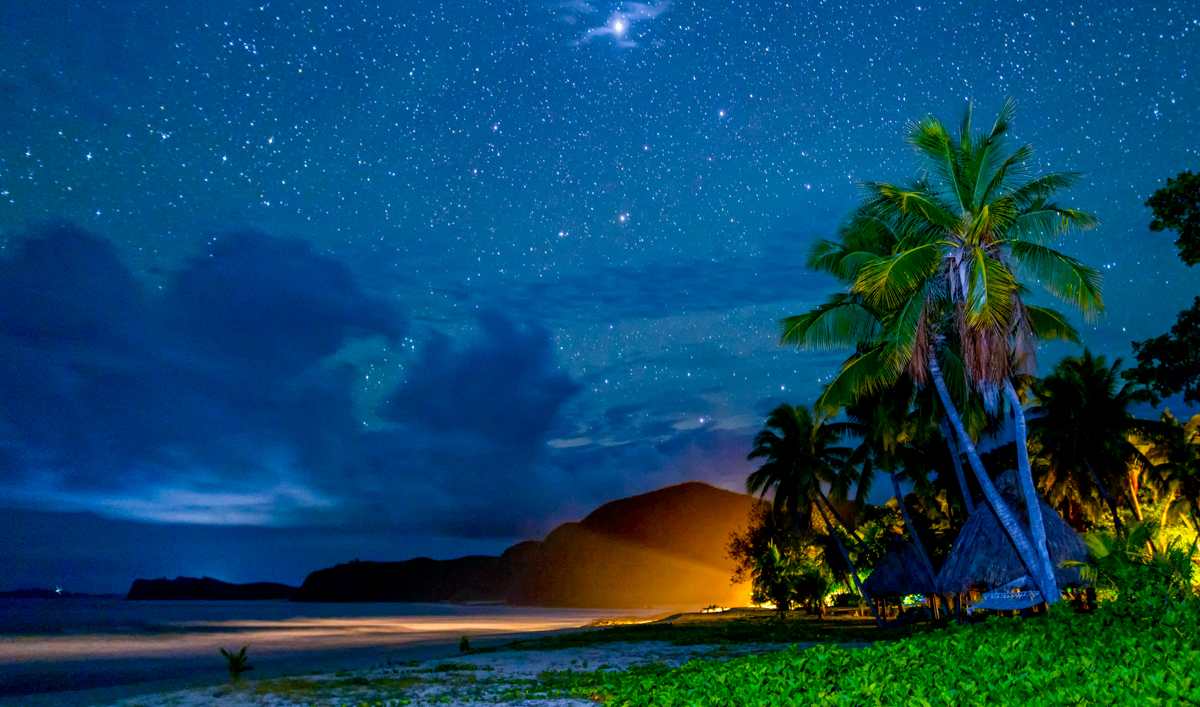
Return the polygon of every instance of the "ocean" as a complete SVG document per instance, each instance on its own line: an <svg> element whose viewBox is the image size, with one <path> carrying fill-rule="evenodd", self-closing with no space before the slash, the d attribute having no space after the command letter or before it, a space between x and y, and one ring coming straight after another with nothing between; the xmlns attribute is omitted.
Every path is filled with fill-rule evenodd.
<svg viewBox="0 0 1200 707"><path fill-rule="evenodd" d="M254 671L246 676L261 679L283 675L359 668L457 654L460 637L467 635L473 647L497 645L529 633L575 629L597 619L650 615L660 610L554 609L481 605L377 603L347 604L246 601L129 601L113 598L0 599L0 705L79 704L118 699L138 693L216 684L229 680L226 663L218 648L236 651L245 646Z"/></svg>

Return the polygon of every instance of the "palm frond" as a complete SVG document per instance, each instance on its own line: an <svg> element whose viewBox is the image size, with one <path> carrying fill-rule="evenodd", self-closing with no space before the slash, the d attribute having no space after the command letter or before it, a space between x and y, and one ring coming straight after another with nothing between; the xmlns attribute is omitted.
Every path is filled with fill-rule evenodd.
<svg viewBox="0 0 1200 707"><path fill-rule="evenodd" d="M976 145L970 155L965 171L970 183L971 202L969 206L973 211L977 210L986 203L985 199L988 185L1004 164L1006 159L1000 147L989 140Z"/></svg>
<svg viewBox="0 0 1200 707"><path fill-rule="evenodd" d="M1007 243L1011 256L1016 263L1030 271L1044 288L1080 310L1086 320L1090 321L1104 309L1102 297L1102 277L1099 272L1064 254L1042 245L1026 241L1012 240Z"/></svg>
<svg viewBox="0 0 1200 707"><path fill-rule="evenodd" d="M986 203L1004 192L1014 181L1024 178L1029 173L1027 164L1034 154L1032 145L1026 144L1019 148L1010 155L996 171L983 194L979 198L981 203Z"/></svg>
<svg viewBox="0 0 1200 707"><path fill-rule="evenodd" d="M1016 113L1016 102L1011 98L1007 98L997 114L997 118L989 135L988 140L993 141L998 140L1007 130Z"/></svg>
<svg viewBox="0 0 1200 707"><path fill-rule="evenodd" d="M988 204L982 205L973 215L969 229L965 235L965 240L969 243L980 245L988 244L999 235L1009 231L1017 218L1017 211L1010 199L1003 197Z"/></svg>
<svg viewBox="0 0 1200 707"><path fill-rule="evenodd" d="M1011 190L1008 195L1024 208L1033 204L1038 200L1049 197L1058 192L1066 190L1078 182L1082 175L1074 172L1061 172L1041 175Z"/></svg>
<svg viewBox="0 0 1200 707"><path fill-rule="evenodd" d="M863 297L866 303L885 311L899 307L939 269L941 262L941 246L936 243L928 243L864 265L851 291Z"/></svg>
<svg viewBox="0 0 1200 707"><path fill-rule="evenodd" d="M960 123L959 130L959 143L965 147L971 139L970 133L973 116L973 103L968 102L964 115Z"/></svg>
<svg viewBox="0 0 1200 707"><path fill-rule="evenodd" d="M982 248L975 247L969 255L968 284L966 307L967 322L970 327L987 328L1007 325L1012 315L1013 298L1016 288L1016 283L1008 269L999 261L987 255Z"/></svg>
<svg viewBox="0 0 1200 707"><path fill-rule="evenodd" d="M897 370L903 370L912 359L915 350L921 342L920 338L928 334L923 326L927 317L926 310L930 287L926 285L918 295L909 297L896 309L888 314L884 321L880 339L884 345L881 359L887 367Z"/></svg>
<svg viewBox="0 0 1200 707"><path fill-rule="evenodd" d="M878 334L879 322L875 314L850 295L836 292L829 300L808 313L791 316L781 320L781 345L790 345L805 349L822 350L853 347L864 341L871 341Z"/></svg>
<svg viewBox="0 0 1200 707"><path fill-rule="evenodd" d="M1025 308L1030 327L1036 337L1044 341L1057 340L1063 340L1075 343L1081 343L1078 331L1070 324L1064 315L1052 309L1025 304Z"/></svg>
<svg viewBox="0 0 1200 707"><path fill-rule="evenodd" d="M1047 204L1040 201L1022 212L1007 235L1012 238L1043 243L1053 242L1072 229L1089 230L1098 226L1099 222L1096 217L1081 211L1061 208L1054 204Z"/></svg>
<svg viewBox="0 0 1200 707"><path fill-rule="evenodd" d="M898 372L884 365L881 356L883 346L877 346L861 354L856 354L848 358L834 379L828 383L813 407L824 417L832 417L842 408L853 403L860 396L872 393L891 386L900 377Z"/></svg>
<svg viewBox="0 0 1200 707"><path fill-rule="evenodd" d="M817 239L809 246L805 265L813 270L829 274L848 284L855 281L863 265L882 256L886 256L890 251L890 245L883 249L876 248L855 242L860 239L846 239L839 241L824 239Z"/></svg>
<svg viewBox="0 0 1200 707"><path fill-rule="evenodd" d="M938 201L931 187L915 185L908 188L886 183L864 183L864 189L868 192L866 204L872 212L885 217L895 214L916 214L938 228L952 228L957 222L957 217L948 212Z"/></svg>
<svg viewBox="0 0 1200 707"><path fill-rule="evenodd" d="M958 147L940 122L931 116L909 123L909 141L922 156L924 168L933 174L953 199L959 213L966 211L969 203L966 193L961 164L958 153Z"/></svg>

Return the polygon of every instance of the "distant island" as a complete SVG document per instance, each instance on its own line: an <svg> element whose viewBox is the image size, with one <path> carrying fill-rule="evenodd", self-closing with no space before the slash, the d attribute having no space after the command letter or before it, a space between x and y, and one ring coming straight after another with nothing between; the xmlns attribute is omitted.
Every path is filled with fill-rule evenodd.
<svg viewBox="0 0 1200 707"><path fill-rule="evenodd" d="M748 600L748 587L731 585L734 563L725 554L730 534L744 528L757 499L697 482L688 482L605 504L580 521L560 524L542 540L517 543L499 556L471 556L449 560L421 558L395 562L355 561L310 573L300 588L268 583L233 585L210 578L135 580L127 599L287 599L306 602L490 602L529 606L607 608L634 608L658 605L744 605Z"/></svg>
<svg viewBox="0 0 1200 707"><path fill-rule="evenodd" d="M113 594L98 594L78 593L57 589L35 588L22 589L0 592L0 599L40 599L79 598L112 598L121 596Z"/></svg>
<svg viewBox="0 0 1200 707"><path fill-rule="evenodd" d="M151 580L143 579L136 579L125 599L132 600L291 600L299 588L283 584L266 582L243 584L233 584L207 577L198 578L178 577L172 580L164 578Z"/></svg>

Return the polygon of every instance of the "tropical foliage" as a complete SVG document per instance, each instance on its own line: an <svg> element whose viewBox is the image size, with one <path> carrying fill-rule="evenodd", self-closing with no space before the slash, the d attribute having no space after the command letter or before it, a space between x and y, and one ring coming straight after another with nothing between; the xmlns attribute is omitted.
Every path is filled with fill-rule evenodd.
<svg viewBox="0 0 1200 707"><path fill-rule="evenodd" d="M1077 181L1076 173L1031 174L1032 148L1027 145L1008 153L1003 142L1015 107L1008 102L988 132L973 134L969 109L956 137L932 116L909 125L909 140L918 155L921 178L905 184L867 183L867 196L843 226L836 241L819 240L810 252L809 266L837 277L847 288L810 313L783 319L782 342L808 348L852 347L855 351L817 403L826 415L862 396L888 388L906 374L921 386L933 383L947 419L987 499L1044 594L1052 602L1058 597L1024 441L1025 415L1013 380L1036 371L1035 339L1078 339L1076 331L1060 313L1025 302L1027 291L1017 277L1033 276L1044 288L1088 316L1103 310L1099 273L1049 246L1066 234L1096 226L1091 215L1056 204L1051 198ZM1018 435L1019 476L1032 523L1027 534L994 488L959 412L973 393L994 409L1003 397L1012 411Z"/></svg>
<svg viewBox="0 0 1200 707"><path fill-rule="evenodd" d="M805 517L811 519L811 510L815 509L820 517L828 537L833 540L859 593L869 600L853 561L831 517L837 517L840 523L845 524L822 486L829 485L831 495L844 500L850 482L846 474L851 450L839 444L848 429L844 424L827 424L816 419L808 409L784 403L775 408L768 417L765 427L754 439L755 446L747 458L762 458L766 461L746 479L746 490L752 494L773 492L775 509L791 518L797 526L801 526ZM882 621L872 603L871 607L877 621L882 627Z"/></svg>
<svg viewBox="0 0 1200 707"><path fill-rule="evenodd" d="M1168 178L1165 186L1157 191L1143 204L1152 208L1154 217L1149 226L1152 231L1172 230L1180 235L1175 244L1179 251L1180 257L1188 266L1200 262L1200 175L1192 174L1190 170L1179 174L1174 178Z"/></svg>
<svg viewBox="0 0 1200 707"><path fill-rule="evenodd" d="M1140 518L1141 512L1138 497L1140 471L1153 465L1131 440L1131 435L1165 432L1163 425L1133 417L1130 406L1148 400L1148 395L1136 385L1119 385L1120 358L1108 367L1104 356L1096 357L1086 348L1081 357L1066 357L1056 364L1051 374L1033 382L1032 390L1036 403L1031 409L1030 436L1040 444L1042 457L1048 462L1041 486L1052 504L1058 506L1068 499L1094 511L1102 501L1108 507L1115 529L1120 531L1122 525L1117 507L1119 498Z"/></svg>
<svg viewBox="0 0 1200 707"><path fill-rule="evenodd" d="M604 704L620 707L827 705L1030 705L1179 705L1200 703L1200 646L1195 635L1200 609L1195 601L1158 602L1137 613L1105 608L1091 615L1076 615L1068 605L1056 605L1043 621L993 618L980 625L951 628L859 649L822 645L721 662L695 661L673 670L661 666L625 673L571 673L574 695L604 699Z"/></svg>
<svg viewBox="0 0 1200 707"><path fill-rule="evenodd" d="M1133 343L1137 366L1123 374L1128 378L1149 388L1157 405L1159 400L1183 391L1185 402L1200 403L1200 358L1195 353L1200 350L1200 297L1196 297L1190 308L1179 313L1175 324L1167 334ZM1149 227L1155 231L1170 229L1180 234L1176 243L1181 259L1189 266L1200 262L1200 175L1194 175L1189 171L1167 180L1167 185L1154 193L1145 205L1153 207L1154 217Z"/></svg>
<svg viewBox="0 0 1200 707"><path fill-rule="evenodd" d="M1128 532L1116 534L1089 534L1086 539L1091 550L1091 564L1085 568L1085 574L1097 588L1112 592L1115 597L1114 607L1118 610L1140 612L1142 604L1149 600L1195 601L1197 572L1195 562L1197 555L1196 539L1189 543L1165 530L1152 521L1143 521L1132 526Z"/></svg>

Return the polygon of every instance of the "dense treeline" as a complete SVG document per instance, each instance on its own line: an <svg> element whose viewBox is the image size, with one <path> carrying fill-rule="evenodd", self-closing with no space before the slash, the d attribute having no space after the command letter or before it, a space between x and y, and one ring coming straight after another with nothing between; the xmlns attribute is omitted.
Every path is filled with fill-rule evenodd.
<svg viewBox="0 0 1200 707"><path fill-rule="evenodd" d="M770 415L749 456L764 462L746 481L748 492L774 496L773 509L755 515L748 530L731 538L729 553L739 563L737 579L753 578L755 599L785 610L797 604L820 613L833 591L870 598L862 584L897 533L908 537L917 575L933 579L967 520L977 512L994 513L1037 595L1052 605L1063 598L1063 559L1053 557L1039 498L1045 499L1067 525L1086 536L1093 557L1082 573L1092 586L1115 588L1123 571L1160 571L1191 591L1200 512L1200 415L1183 422L1164 410L1155 420L1135 417L1134 407L1182 392L1187 401L1198 400L1200 314L1186 310L1168 335L1133 344L1138 365L1128 371L1087 349L1058 361L1046 376L1037 378L1037 343L1054 339L1083 343L1066 314L1028 301L1034 283L1089 320L1104 311L1099 272L1051 246L1068 234L1083 236L1098 225L1097 218L1053 201L1080 177L1073 173L1034 174L1029 145L1009 151L1004 143L1014 108L1010 101L987 131L974 132L969 108L956 136L933 117L909 124L909 140L919 157L919 178L904 184L866 183L864 199L845 220L835 237L811 244L807 266L835 277L842 287L812 311L782 320L782 343L805 349L847 348L853 352L813 406L780 405ZM1191 266L1200 252L1200 177L1183 173L1152 196L1153 230L1175 229L1182 258ZM875 483L889 484L894 498L882 509L865 504ZM1000 474L1014 469L1020 493L1004 496L996 486Z"/></svg>

